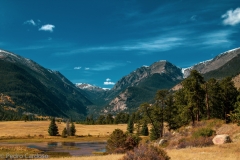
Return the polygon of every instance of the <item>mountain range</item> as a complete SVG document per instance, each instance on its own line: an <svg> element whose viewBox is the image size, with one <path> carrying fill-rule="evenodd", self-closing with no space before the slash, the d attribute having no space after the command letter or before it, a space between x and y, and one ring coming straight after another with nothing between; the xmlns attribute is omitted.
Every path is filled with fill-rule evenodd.
<svg viewBox="0 0 240 160"><path fill-rule="evenodd" d="M213 78L220 79L229 76L234 77L234 83L240 82L238 76L240 72L240 47L218 55L213 59L202 62L188 68L182 69L169 62L164 60L158 61L149 66L143 66L138 68L122 78L115 84L113 88L109 90L88 84L81 83L73 84L59 72L50 70L43 67L33 61L7 51L0 50L0 107L0 119L5 120L12 119L16 116L18 117L24 114L42 116L53 116L70 118L75 119L82 119L89 114L97 115L110 113L114 114L120 112L132 112L136 110L142 102L153 102L157 90L162 89L170 89L177 86L181 81L189 75L190 71L194 69L199 71L203 75L205 79Z"/></svg>
<svg viewBox="0 0 240 160"><path fill-rule="evenodd" d="M240 72L240 48L236 48L225 52L220 54L213 59L204 61L190 67L182 69L166 61L159 61L154 63L150 66L144 66L139 68L127 75L120 79L111 90L105 91L102 90L100 94L95 94L95 99L101 99L101 103L94 103L96 104L100 104L95 107L93 107L89 113L94 114L94 112L101 113L115 113L123 111L130 112L135 111L141 103L146 102L153 102L156 91L160 89L174 89L179 88L179 83L185 78L189 76L191 70L196 70L201 73L206 80L212 78L221 79L228 76L232 77L237 76ZM89 92L93 92L85 88L78 87ZM235 80L235 84L239 81Z"/></svg>

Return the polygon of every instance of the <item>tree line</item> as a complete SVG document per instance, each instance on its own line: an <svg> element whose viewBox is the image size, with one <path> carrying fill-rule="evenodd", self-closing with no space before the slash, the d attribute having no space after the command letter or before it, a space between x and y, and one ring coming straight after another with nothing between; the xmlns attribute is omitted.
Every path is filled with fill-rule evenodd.
<svg viewBox="0 0 240 160"><path fill-rule="evenodd" d="M200 73L195 70L192 70L189 77L181 82L182 87L178 91L161 90L157 91L154 104L145 103L141 104L138 110L135 114L142 118L138 121L142 127L144 123L151 124L150 137L152 139L156 139L163 136L164 132L164 122L166 122L169 130L179 128L190 123L194 126L196 122L197 122L203 119L210 119L214 118L221 119L225 120L226 123L233 122L240 122L240 95L231 78L229 77L219 80L212 78L206 81Z"/></svg>

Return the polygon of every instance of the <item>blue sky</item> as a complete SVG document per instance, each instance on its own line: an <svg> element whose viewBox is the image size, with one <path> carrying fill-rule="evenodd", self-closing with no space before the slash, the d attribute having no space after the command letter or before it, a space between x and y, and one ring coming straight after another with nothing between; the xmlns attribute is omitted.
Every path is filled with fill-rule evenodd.
<svg viewBox="0 0 240 160"><path fill-rule="evenodd" d="M188 0L78 0L0 0L0 48L33 60L46 68L59 71L73 83L87 83L106 88L110 88L121 78L138 68L144 65L150 65L155 62L161 60L166 60L182 68L188 67L196 63L213 58L220 53L235 48L240 47L240 4L238 0L202 0L200 1Z"/></svg>

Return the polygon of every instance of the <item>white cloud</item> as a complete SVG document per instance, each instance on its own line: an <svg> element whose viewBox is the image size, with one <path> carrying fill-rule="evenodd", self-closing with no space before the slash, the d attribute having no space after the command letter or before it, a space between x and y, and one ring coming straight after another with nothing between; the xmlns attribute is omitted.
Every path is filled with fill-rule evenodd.
<svg viewBox="0 0 240 160"><path fill-rule="evenodd" d="M231 25L233 26L239 23L240 23L240 8L236 8L235 10L229 10L223 15L222 16L223 20L224 18L223 23L225 25Z"/></svg>
<svg viewBox="0 0 240 160"><path fill-rule="evenodd" d="M36 22L35 24L34 20L30 19L32 20L28 20L23 23L26 24L36 26Z"/></svg>
<svg viewBox="0 0 240 160"><path fill-rule="evenodd" d="M85 70L90 70L90 68L86 67L85 66Z"/></svg>
<svg viewBox="0 0 240 160"><path fill-rule="evenodd" d="M104 83L104 85L114 85L115 83L110 81L112 80L109 78L108 77Z"/></svg>
<svg viewBox="0 0 240 160"><path fill-rule="evenodd" d="M49 24L45 24L47 25L44 25L38 30L42 31L40 30L45 31L53 32L53 30L55 27L56 26Z"/></svg>
<svg viewBox="0 0 240 160"><path fill-rule="evenodd" d="M75 70L80 70L82 68L78 66L79 67L74 67Z"/></svg>

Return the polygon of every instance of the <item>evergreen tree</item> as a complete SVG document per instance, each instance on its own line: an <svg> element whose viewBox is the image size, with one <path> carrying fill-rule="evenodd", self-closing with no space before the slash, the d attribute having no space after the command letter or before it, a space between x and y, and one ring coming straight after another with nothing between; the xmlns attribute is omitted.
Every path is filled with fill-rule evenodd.
<svg viewBox="0 0 240 160"><path fill-rule="evenodd" d="M74 123L72 121L70 129L70 136L75 136L76 130Z"/></svg>
<svg viewBox="0 0 240 160"><path fill-rule="evenodd" d="M174 106L176 106L176 113L174 118L177 126L180 127L184 125L186 125L190 123L191 121L191 114L190 110L188 106L187 97L185 94L185 92L183 88L181 89L180 89L173 94L174 100Z"/></svg>
<svg viewBox="0 0 240 160"><path fill-rule="evenodd" d="M207 115L207 119L214 118L222 118L221 115L222 110L221 108L222 104L221 95L221 88L218 81L216 79L212 78L211 78L204 84L206 96L205 97L206 109Z"/></svg>
<svg viewBox="0 0 240 160"><path fill-rule="evenodd" d="M66 138L68 134L67 133L67 129L65 127L62 132L62 135L60 135L64 138Z"/></svg>
<svg viewBox="0 0 240 160"><path fill-rule="evenodd" d="M133 117L129 118L129 121L127 126L127 130L129 133L133 133L134 127L134 123L132 118Z"/></svg>
<svg viewBox="0 0 240 160"><path fill-rule="evenodd" d="M237 123L238 126L240 126L240 93L237 98L237 100L235 104L235 108L233 112L230 113L230 117L232 122L235 123Z"/></svg>
<svg viewBox="0 0 240 160"><path fill-rule="evenodd" d="M157 139L161 136L162 130L162 115L161 108L160 108L156 105L150 105L147 103L145 103L140 106L140 112L142 112L144 116L143 116L146 121L151 123L152 127L150 131L150 136L151 140L153 140Z"/></svg>
<svg viewBox="0 0 240 160"><path fill-rule="evenodd" d="M229 123L230 121L230 116L229 118L230 112L234 110L234 106L237 100L238 92L234 85L234 84L231 78L229 77L227 77L220 81L220 85L222 90L221 95L221 97L223 105L222 116L224 120L225 118L226 123Z"/></svg>
<svg viewBox="0 0 240 160"><path fill-rule="evenodd" d="M160 130L160 137L164 136L163 135L164 125L164 111L166 98L168 94L168 90L158 90L156 94L156 98L155 98L157 102L158 106L160 109L161 114L160 117L161 115L161 120L160 125L161 123Z"/></svg>
<svg viewBox="0 0 240 160"><path fill-rule="evenodd" d="M58 128L55 122L55 118L53 118L52 117L51 122L49 126L48 132L50 136L55 136L59 134L58 132Z"/></svg>
<svg viewBox="0 0 240 160"><path fill-rule="evenodd" d="M25 114L22 116L22 118L25 122L29 120L29 116Z"/></svg>
<svg viewBox="0 0 240 160"><path fill-rule="evenodd" d="M157 129L157 131L152 128L150 130L150 140L156 140L160 137L160 133Z"/></svg>
<svg viewBox="0 0 240 160"><path fill-rule="evenodd" d="M149 132L148 127L146 122L144 122L141 130L141 135L146 136L150 135L149 134Z"/></svg>
<svg viewBox="0 0 240 160"><path fill-rule="evenodd" d="M174 103L174 98L172 94L168 96L165 103L166 103L166 106L164 110L164 119L168 124L168 128L169 130L174 129L174 130L180 127L178 120L178 109L176 105Z"/></svg>
<svg viewBox="0 0 240 160"><path fill-rule="evenodd" d="M184 89L188 107L191 117L193 126L195 124L195 120L199 121L201 113L203 113L204 103L205 94L203 89L202 86L203 82L204 84L204 80L202 76L198 71L194 70L192 70L188 78L185 79L182 83Z"/></svg>
<svg viewBox="0 0 240 160"><path fill-rule="evenodd" d="M113 124L114 121L113 116L112 114L107 114L106 119L105 117L106 121L105 119L106 123L107 124Z"/></svg>
<svg viewBox="0 0 240 160"><path fill-rule="evenodd" d="M97 124L105 124L105 116L104 115L100 115L96 121Z"/></svg>

